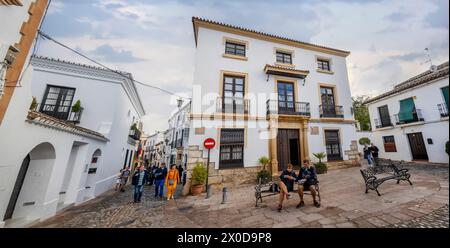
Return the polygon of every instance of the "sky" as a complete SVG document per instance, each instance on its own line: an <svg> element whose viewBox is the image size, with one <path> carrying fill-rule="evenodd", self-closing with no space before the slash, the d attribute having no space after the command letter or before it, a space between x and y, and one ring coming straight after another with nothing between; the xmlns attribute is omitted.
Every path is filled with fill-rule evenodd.
<svg viewBox="0 0 450 248"><path fill-rule="evenodd" d="M269 33L344 50L352 51L347 60L350 87L353 96L374 96L390 89L397 84L428 69L430 65L424 49L428 47L432 63L437 65L449 60L449 2L445 0L286 0L270 1L266 0L52 0L42 30L54 38L114 69L130 72L136 80L160 87L185 97L190 97L193 81L195 45L191 18L196 16ZM168 126L168 119L175 109L177 98L149 87L137 85L147 115L143 117L144 131L148 134L166 130ZM50 42L41 41L37 54L81 63L92 64L76 55Z"/></svg>

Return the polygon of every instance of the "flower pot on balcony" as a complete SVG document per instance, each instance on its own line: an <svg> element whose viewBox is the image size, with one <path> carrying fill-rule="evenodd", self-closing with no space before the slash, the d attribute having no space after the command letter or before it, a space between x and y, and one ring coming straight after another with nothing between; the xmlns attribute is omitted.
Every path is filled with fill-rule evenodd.
<svg viewBox="0 0 450 248"><path fill-rule="evenodd" d="M203 191L203 185L192 185L191 190L191 194L194 196L201 194Z"/></svg>

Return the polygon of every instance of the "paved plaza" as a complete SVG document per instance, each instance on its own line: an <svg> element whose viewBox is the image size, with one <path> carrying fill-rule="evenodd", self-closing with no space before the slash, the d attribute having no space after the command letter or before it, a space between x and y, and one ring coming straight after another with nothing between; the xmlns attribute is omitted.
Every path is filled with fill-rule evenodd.
<svg viewBox="0 0 450 248"><path fill-rule="evenodd" d="M305 196L306 207L297 210L298 196L296 194L285 203L285 208L280 212L276 211L278 196L271 196L263 199L263 203L255 208L254 185L245 185L229 190L227 204L222 204L222 191L215 191L210 199L205 199L205 195L183 197L179 196L172 202L153 198L153 186L146 187L143 203L133 204L131 187L124 193L111 191L98 198L79 206L68 209L53 218L39 224L34 227L176 227L297 227L360 228L383 227L399 228L406 227L449 227L449 188L448 167L429 165L410 165L412 187L406 181L398 184L394 181L387 181L379 187L381 197L372 191L366 194L363 180L358 168L352 168L333 170L324 175L319 175L323 205L319 208L314 207L310 195Z"/></svg>

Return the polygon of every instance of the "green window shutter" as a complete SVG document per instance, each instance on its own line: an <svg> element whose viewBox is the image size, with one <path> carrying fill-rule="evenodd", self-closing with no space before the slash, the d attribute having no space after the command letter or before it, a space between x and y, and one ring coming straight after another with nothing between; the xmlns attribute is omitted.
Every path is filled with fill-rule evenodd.
<svg viewBox="0 0 450 248"><path fill-rule="evenodd" d="M442 88L441 88L443 96L444 96L445 103L447 107L448 110L449 108L449 86L447 86Z"/></svg>
<svg viewBox="0 0 450 248"><path fill-rule="evenodd" d="M414 103L413 98L409 98L400 101L400 111L398 117L399 115L399 121L402 122L412 121L414 118L413 113L414 107Z"/></svg>

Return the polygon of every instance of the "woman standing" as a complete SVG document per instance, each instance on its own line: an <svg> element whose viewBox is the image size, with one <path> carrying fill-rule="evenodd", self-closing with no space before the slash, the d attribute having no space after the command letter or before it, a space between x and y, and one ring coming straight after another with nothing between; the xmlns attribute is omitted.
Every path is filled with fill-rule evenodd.
<svg viewBox="0 0 450 248"><path fill-rule="evenodd" d="M179 172L175 164L170 165L170 169L167 174L165 182L168 190L167 195L167 200L174 199L174 193L178 182L179 183L180 181Z"/></svg>

